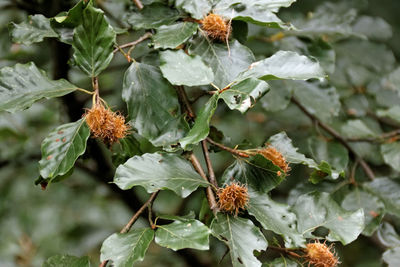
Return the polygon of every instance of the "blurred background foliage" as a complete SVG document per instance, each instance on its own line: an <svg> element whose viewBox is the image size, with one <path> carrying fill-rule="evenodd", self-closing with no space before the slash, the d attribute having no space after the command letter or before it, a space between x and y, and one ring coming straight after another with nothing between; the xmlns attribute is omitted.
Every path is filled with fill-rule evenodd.
<svg viewBox="0 0 400 267"><path fill-rule="evenodd" d="M262 145L272 135L284 130L302 152L318 160L330 158L326 151L313 149L317 143L320 148L326 140L317 137L319 129L290 101L290 92L314 111L321 120L330 124L345 137L373 137L400 127L400 82L399 78L400 40L400 2L395 0L365 1L352 0L340 1L299 0L290 7L280 11L279 18L294 25L301 30L285 32L281 40L279 31L242 22L233 25L234 29L248 31L247 37L239 32L240 41L250 47L257 59L265 58L279 50L290 50L316 57L329 75L329 83L319 84L274 81L271 91L244 115L220 104L211 124L224 134L223 143L233 146L254 147ZM35 103L31 109L13 114L0 113L0 266L40 266L45 259L55 254L89 255L93 264L98 264L101 242L112 233L119 230L129 219L131 215L147 198L145 191L139 188L125 192L111 184L114 170L113 161L125 161L113 155L122 148L117 144L111 151L91 138L87 153L78 162L71 177L63 182L50 185L45 191L33 183L39 175L37 162L40 158L40 144L50 130L61 124L79 119L83 108L90 106L90 97L77 93L52 101ZM82 88L90 88L90 81L74 66L64 64L70 57L69 47L50 39L31 45L14 44L11 40L8 27L11 21L17 23L27 20L28 15L40 13L48 17L69 9L76 1L37 0L33 1L13 0L0 0L0 67L33 61L41 68L46 70L55 78L68 76L69 80ZM383 240L388 235L396 236L396 229L400 230L399 218L386 215L385 221L392 224L381 226L380 232L369 237L362 236L346 247L336 246L343 266L383 266L382 255L388 245ZM210 251L182 250L176 253L152 243L141 266L215 266L222 259L221 266L230 266L229 257L223 257L227 249L212 237ZM117 54L109 67L100 75L101 95L114 109L126 114L126 108L121 99L122 79L128 64L122 55ZM373 166L377 176L400 177L400 156L382 154L378 143L354 142L352 147ZM192 210L199 211L202 205L202 193L198 192L183 200L170 191L163 191L154 203L155 213L185 214ZM271 195L277 200L292 202L299 194L313 190L315 186L308 182L309 173L305 167L295 166L290 175ZM105 11L110 23L117 29L126 26L118 18L133 6L130 0L97 0L96 5ZM338 203L342 203L351 185L341 186L340 181L327 181L320 183L319 189L333 194ZM232 162L232 157L227 152L211 153L218 178ZM138 45L133 52L133 57L152 61L148 40ZM344 155L344 161L333 157L333 165L350 173L352 164ZM158 150L142 138L134 134L139 143L140 153ZM133 40L144 33L139 31L131 35L120 35L118 40L120 44ZM357 181L367 181L360 167L354 170ZM205 103L206 98L200 98L195 107L199 108ZM189 90L191 97L197 97L201 91ZM268 253L260 257L271 259L278 254ZM320 95L318 90L329 90L329 94Z"/></svg>

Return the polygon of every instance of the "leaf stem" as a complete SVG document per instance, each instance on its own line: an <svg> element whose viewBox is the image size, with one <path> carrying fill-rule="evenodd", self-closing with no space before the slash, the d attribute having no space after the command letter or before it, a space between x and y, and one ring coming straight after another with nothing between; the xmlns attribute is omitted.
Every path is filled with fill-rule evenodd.
<svg viewBox="0 0 400 267"><path fill-rule="evenodd" d="M249 156L248 154L232 148L224 146L224 145L217 142L216 142L209 137L206 138L206 139L209 143L214 145L218 147L223 150L230 152L232 154L242 157L248 158Z"/></svg>
<svg viewBox="0 0 400 267"><path fill-rule="evenodd" d="M124 44L120 46L116 46L118 47L114 49L113 53L115 53L119 51L124 48L128 47L135 46L141 42L152 36L152 33L148 32L145 33L145 34L136 40L132 42Z"/></svg>
<svg viewBox="0 0 400 267"><path fill-rule="evenodd" d="M344 146L348 149L351 154L357 159L355 160L359 160L359 163L370 180L374 180L375 176L372 170L368 164L364 161L350 145L344 137L343 137L335 130L328 125L324 123L317 117L309 112L296 98L292 97L291 99L292 103L293 103L298 106L298 108L314 122L321 126L321 127L331 135Z"/></svg>
<svg viewBox="0 0 400 267"><path fill-rule="evenodd" d="M129 232L129 231L135 222L143 212L146 208L151 209L152 207L152 205L157 196L159 192L159 190L153 193L152 193L148 200L142 205L139 209L132 217L128 223L124 226L120 232L121 234ZM107 264L108 260L104 260L99 266L100 267L105 267Z"/></svg>
<svg viewBox="0 0 400 267"><path fill-rule="evenodd" d="M77 88L77 90L83 92L87 94L93 95L95 92L93 91L89 91L82 88Z"/></svg>
<svg viewBox="0 0 400 267"><path fill-rule="evenodd" d="M133 0L134 3L140 11L141 10L143 9L143 5L140 0Z"/></svg>
<svg viewBox="0 0 400 267"><path fill-rule="evenodd" d="M270 249L285 253L289 255L297 258L300 258L303 257L298 254L292 251L300 250L298 249L291 249L279 247L272 246L268 246L268 249Z"/></svg>

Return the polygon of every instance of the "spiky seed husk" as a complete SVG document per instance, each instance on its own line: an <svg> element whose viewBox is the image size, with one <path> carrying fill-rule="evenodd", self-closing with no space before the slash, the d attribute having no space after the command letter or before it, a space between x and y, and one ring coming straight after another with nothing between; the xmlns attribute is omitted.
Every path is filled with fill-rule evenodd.
<svg viewBox="0 0 400 267"><path fill-rule="evenodd" d="M234 182L229 185L223 188L219 188L217 193L218 199L218 205L221 210L230 213L234 213L236 217L240 209L244 210L249 200L248 191L247 187Z"/></svg>
<svg viewBox="0 0 400 267"><path fill-rule="evenodd" d="M219 15L211 13L205 17L201 20L202 28L207 34L207 36L211 37L213 39L224 41L228 39L231 32L231 28L230 23Z"/></svg>
<svg viewBox="0 0 400 267"><path fill-rule="evenodd" d="M333 245L332 245L328 247L325 243L321 243L318 241L314 243L310 243L306 245L306 254L305 258L308 263L313 265L316 267L335 267L340 263L339 260L335 254L333 250Z"/></svg>
<svg viewBox="0 0 400 267"><path fill-rule="evenodd" d="M125 123L125 118L121 115L110 110L106 108L101 104L97 104L87 111L85 116L86 118L86 122L89 127L93 137L101 139L106 144L110 145L116 142L120 139L125 137L128 133L130 127Z"/></svg>
<svg viewBox="0 0 400 267"><path fill-rule="evenodd" d="M265 148L258 150L258 153L262 155L266 158L273 162L273 164L281 168L284 172L286 175L290 170L290 168L286 160L282 154L276 149L273 147L269 145L267 145L266 148Z"/></svg>

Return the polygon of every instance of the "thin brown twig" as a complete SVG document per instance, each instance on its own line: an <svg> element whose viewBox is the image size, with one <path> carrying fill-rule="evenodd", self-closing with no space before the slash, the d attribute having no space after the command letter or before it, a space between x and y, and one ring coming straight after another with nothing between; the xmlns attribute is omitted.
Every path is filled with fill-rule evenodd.
<svg viewBox="0 0 400 267"><path fill-rule="evenodd" d="M398 135L400 135L400 129L397 129L392 131L384 133L380 135L375 137L363 138L346 138L346 141L351 142L384 142L386 138L387 139L394 137L395 137Z"/></svg>
<svg viewBox="0 0 400 267"><path fill-rule="evenodd" d="M321 127L331 135L344 146L348 149L350 153L354 155L355 158L359 160L359 163L364 170L369 179L372 180L376 177L375 176L372 170L368 164L364 161L350 145L346 140L345 138L341 136L338 132L326 124L322 122L319 118L309 112L296 98L292 97L291 101L306 115L313 121L318 123Z"/></svg>
<svg viewBox="0 0 400 267"><path fill-rule="evenodd" d="M98 77L92 77L92 85L94 92L95 103L98 104L100 103L99 88Z"/></svg>
<svg viewBox="0 0 400 267"><path fill-rule="evenodd" d="M147 39L152 36L152 33L148 32L145 33L145 34L136 40L129 43L124 44L120 46L116 46L118 47L114 49L113 53L115 53L119 51L124 48L128 47L135 46L141 42Z"/></svg>
<svg viewBox="0 0 400 267"><path fill-rule="evenodd" d="M141 10L143 9L143 5L140 0L133 0L134 3L140 11Z"/></svg>
<svg viewBox="0 0 400 267"><path fill-rule="evenodd" d="M178 95L181 100L183 104L185 109L186 109L187 113L190 118L195 118L196 116L191 106L190 101L185 91L183 86L176 86L176 88Z"/></svg>
<svg viewBox="0 0 400 267"><path fill-rule="evenodd" d="M294 257L300 258L303 257L298 254L292 251L297 249L291 249L279 247L272 246L268 246L268 249L272 249L277 251L285 253Z"/></svg>
<svg viewBox="0 0 400 267"><path fill-rule="evenodd" d="M192 164L194 168L200 175L205 181L209 182L207 177L199 161L192 151L189 156L189 159ZM215 215L216 213L218 208L216 200L212 189L209 185L206 189L206 194L207 200L209 204L210 209L212 210Z"/></svg>
<svg viewBox="0 0 400 267"><path fill-rule="evenodd" d="M146 208L151 209L152 207L152 205L159 192L159 190L153 193L152 193L148 200L142 205L139 209L132 217L128 223L124 226L120 232L121 234L125 233L129 232L129 231L135 222L143 212ZM104 260L99 266L100 267L105 267L107 264L108 260Z"/></svg>
<svg viewBox="0 0 400 267"><path fill-rule="evenodd" d="M228 147L224 146L224 145L217 142L216 142L209 137L206 138L206 139L209 143L214 145L218 147L223 150L230 152L230 153L241 157L245 157L248 158L249 156L249 155L245 153L235 149Z"/></svg>
<svg viewBox="0 0 400 267"><path fill-rule="evenodd" d="M206 163L210 181L217 189L218 187L218 185L216 179L215 172L214 172L210 157L207 145L207 141L206 140L202 140L202 147L203 153Z"/></svg>

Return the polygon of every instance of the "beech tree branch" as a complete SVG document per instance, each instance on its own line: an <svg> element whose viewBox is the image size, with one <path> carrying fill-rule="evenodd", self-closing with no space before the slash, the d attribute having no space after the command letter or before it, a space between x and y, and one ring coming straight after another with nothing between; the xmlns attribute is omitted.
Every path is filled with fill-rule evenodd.
<svg viewBox="0 0 400 267"><path fill-rule="evenodd" d="M136 40L129 43L124 44L114 49L113 53L115 53L119 51L121 49L128 47L136 46L136 45L152 36L152 33L148 32L145 33L145 34Z"/></svg>
<svg viewBox="0 0 400 267"><path fill-rule="evenodd" d="M218 147L223 150L230 152L230 153L241 157L245 157L248 158L249 156L249 155L245 153L235 149L233 149L217 142L216 142L209 137L206 138L206 139L209 143L214 145Z"/></svg>
<svg viewBox="0 0 400 267"><path fill-rule="evenodd" d="M202 143L202 147L203 153L206 163L209 175L210 182L217 188L218 188L218 186L214 170L213 169L213 168L209 154L209 153L206 140L204 140L200 143Z"/></svg>
<svg viewBox="0 0 400 267"><path fill-rule="evenodd" d="M141 10L143 9L143 5L140 0L133 0L134 3L140 11Z"/></svg>
<svg viewBox="0 0 400 267"><path fill-rule="evenodd" d="M375 176L372 170L368 164L364 161L350 145L345 138L341 136L338 132L328 125L324 123L317 117L309 112L296 98L292 97L291 100L296 106L298 106L301 111L311 119L311 120L319 125L339 142L348 149L351 154L358 160L360 165L364 170L364 171L370 180L374 180Z"/></svg>

